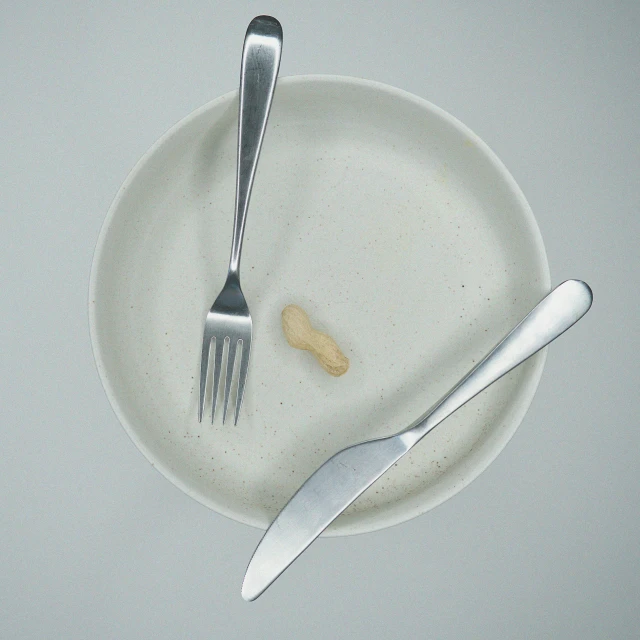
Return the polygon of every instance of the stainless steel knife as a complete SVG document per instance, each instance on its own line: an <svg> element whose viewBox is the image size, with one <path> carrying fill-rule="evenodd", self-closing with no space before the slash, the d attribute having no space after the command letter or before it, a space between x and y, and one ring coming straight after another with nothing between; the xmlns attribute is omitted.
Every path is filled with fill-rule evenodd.
<svg viewBox="0 0 640 640"><path fill-rule="evenodd" d="M555 339L580 319L590 308L592 301L592 291L586 283L576 280L568 280L557 287L549 294L477 365L448 393L408 428L392 436L368 441L348 447L333 456L325 463L305 482L277 516L264 535L249 563L242 587L242 595L245 600L254 600L320 535L322 531L370 486L419 441L446 418L479 393Z"/></svg>

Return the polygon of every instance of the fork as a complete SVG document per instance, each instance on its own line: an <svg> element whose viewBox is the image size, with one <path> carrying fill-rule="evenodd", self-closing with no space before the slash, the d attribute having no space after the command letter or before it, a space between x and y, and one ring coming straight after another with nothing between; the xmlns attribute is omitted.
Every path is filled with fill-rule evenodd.
<svg viewBox="0 0 640 640"><path fill-rule="evenodd" d="M210 352L214 343L214 358L212 412L212 423L215 416L219 385L222 371L224 344L228 344L223 400L223 425L226 418L236 360L240 357L234 424L236 424L243 398L251 349L252 327L251 315L240 285L239 268L246 216L255 173L275 89L282 49L282 27L276 19L268 16L258 16L252 20L247 29L242 56L239 95L237 174L234 222L231 253L227 278L223 288L207 314L204 327L201 360L198 418L202 422L209 369Z"/></svg>

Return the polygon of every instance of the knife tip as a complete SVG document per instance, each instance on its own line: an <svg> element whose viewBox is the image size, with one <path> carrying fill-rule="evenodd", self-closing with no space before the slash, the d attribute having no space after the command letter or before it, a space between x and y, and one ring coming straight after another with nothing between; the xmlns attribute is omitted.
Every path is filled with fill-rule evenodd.
<svg viewBox="0 0 640 640"><path fill-rule="evenodd" d="M248 602L255 600L264 590L264 588L257 585L255 581L251 577L250 572L248 569L243 581L241 590L241 594L243 599Z"/></svg>

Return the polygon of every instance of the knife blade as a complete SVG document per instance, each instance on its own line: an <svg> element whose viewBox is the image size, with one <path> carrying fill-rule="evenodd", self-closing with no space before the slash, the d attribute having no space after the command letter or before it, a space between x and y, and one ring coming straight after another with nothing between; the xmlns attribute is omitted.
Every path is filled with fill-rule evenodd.
<svg viewBox="0 0 640 640"><path fill-rule="evenodd" d="M394 435L353 445L335 454L309 477L277 516L265 533L249 563L242 586L242 597L251 602L261 595L322 532L335 519L369 487L429 432L465 403L555 339L579 320L589 310L593 298L592 291L586 283L578 280L568 280L554 289L477 365L447 394L408 428Z"/></svg>
<svg viewBox="0 0 640 640"><path fill-rule="evenodd" d="M302 486L273 522L255 552L248 567L242 587L242 595L245 600L254 600L315 540L326 527L378 478L409 450L410 445L402 435L369 441L350 447L337 453L319 468Z"/></svg>

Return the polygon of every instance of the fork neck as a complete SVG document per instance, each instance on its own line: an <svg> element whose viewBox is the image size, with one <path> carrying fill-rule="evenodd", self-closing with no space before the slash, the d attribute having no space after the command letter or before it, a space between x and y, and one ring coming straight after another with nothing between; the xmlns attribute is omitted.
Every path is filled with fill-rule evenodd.
<svg viewBox="0 0 640 640"><path fill-rule="evenodd" d="M229 265L229 276L234 275L237 280L239 280L240 261L246 217L249 201L251 187L251 183L244 185L241 182L242 176L239 166L238 183L236 191L236 201L231 250Z"/></svg>
<svg viewBox="0 0 640 640"><path fill-rule="evenodd" d="M239 269L236 263L235 268L230 264L225 286L228 287L232 286L240 290L240 284Z"/></svg>

